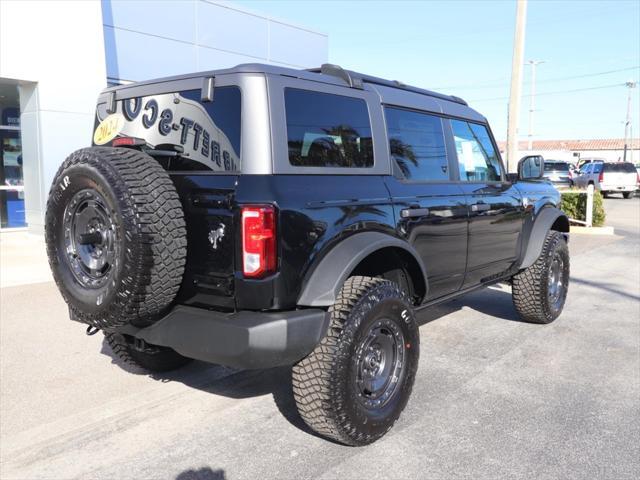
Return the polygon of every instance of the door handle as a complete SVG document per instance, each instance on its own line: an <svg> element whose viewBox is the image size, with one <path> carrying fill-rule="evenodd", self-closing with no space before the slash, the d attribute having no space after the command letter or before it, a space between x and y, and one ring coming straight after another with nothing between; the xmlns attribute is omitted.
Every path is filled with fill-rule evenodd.
<svg viewBox="0 0 640 480"><path fill-rule="evenodd" d="M471 205L471 211L474 212L482 212L490 210L490 205L485 203L477 203L479 204L475 204Z"/></svg>
<svg viewBox="0 0 640 480"><path fill-rule="evenodd" d="M412 218L419 217L428 216L430 212L428 208L419 208L414 207L410 208L402 209L400 213L402 218Z"/></svg>

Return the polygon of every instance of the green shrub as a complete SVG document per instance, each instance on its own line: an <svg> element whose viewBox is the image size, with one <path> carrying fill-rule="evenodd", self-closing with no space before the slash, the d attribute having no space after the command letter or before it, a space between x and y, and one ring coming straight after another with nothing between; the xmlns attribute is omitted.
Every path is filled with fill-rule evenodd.
<svg viewBox="0 0 640 480"><path fill-rule="evenodd" d="M568 191L561 194L561 209L566 213L569 218L584 221L586 220L586 205L587 195L583 193L577 193L577 191ZM594 191L593 212L593 226L602 226L605 221L605 213L603 203L603 197L599 191Z"/></svg>

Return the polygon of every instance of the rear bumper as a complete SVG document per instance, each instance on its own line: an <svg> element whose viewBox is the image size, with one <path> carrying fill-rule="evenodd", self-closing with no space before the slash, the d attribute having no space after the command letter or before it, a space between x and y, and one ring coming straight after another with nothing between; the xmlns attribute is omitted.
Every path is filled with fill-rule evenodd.
<svg viewBox="0 0 640 480"><path fill-rule="evenodd" d="M626 185L604 184L600 184L600 190L608 192L631 192L635 191L638 187L634 184L630 185Z"/></svg>
<svg viewBox="0 0 640 480"><path fill-rule="evenodd" d="M151 326L141 329L129 326L117 331L141 339L150 344L169 347L186 357L238 368L265 368L293 364L310 353L323 337L328 327L329 319L327 312L321 309L309 309L279 312L262 312L242 311L230 314L179 305L167 315Z"/></svg>

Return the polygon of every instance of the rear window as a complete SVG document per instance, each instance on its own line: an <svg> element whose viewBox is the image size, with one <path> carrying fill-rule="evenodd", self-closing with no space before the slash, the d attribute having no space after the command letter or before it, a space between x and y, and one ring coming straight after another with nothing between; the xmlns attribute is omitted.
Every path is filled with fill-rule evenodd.
<svg viewBox="0 0 640 480"><path fill-rule="evenodd" d="M163 145L175 145L184 148L184 154L166 161L164 167L171 170L210 170L222 172L240 171L241 119L241 92L237 86L221 86L215 88L213 102L200 102L201 93L200 89L130 98L117 101L115 116L120 118L119 128L108 135L101 135L109 125L106 104L99 104L97 109L96 128L94 135L94 144L105 144L119 136L143 138L150 146L164 148Z"/></svg>
<svg viewBox="0 0 640 480"><path fill-rule="evenodd" d="M285 88L285 104L289 161L291 165L302 167L324 167L355 168L372 167L374 163L372 136L368 109L366 103L363 99L291 88Z"/></svg>
<svg viewBox="0 0 640 480"><path fill-rule="evenodd" d="M545 161L544 168L544 170L548 172L551 171L569 171L569 164L564 162L551 162Z"/></svg>
<svg viewBox="0 0 640 480"><path fill-rule="evenodd" d="M636 170L633 164L629 163L621 162L619 163L608 163L604 164L604 172L627 173L636 173Z"/></svg>

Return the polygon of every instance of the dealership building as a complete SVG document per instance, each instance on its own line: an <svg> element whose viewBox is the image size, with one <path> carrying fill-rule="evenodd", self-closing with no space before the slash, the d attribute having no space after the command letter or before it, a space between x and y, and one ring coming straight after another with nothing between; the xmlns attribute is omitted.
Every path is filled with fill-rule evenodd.
<svg viewBox="0 0 640 480"><path fill-rule="evenodd" d="M328 35L278 19L269 18L229 4L207 0L183 0L154 2L130 0L74 1L0 1L0 229L26 228L40 234L44 228L44 215L49 188L56 170L70 152L90 144L95 118L95 101L100 91L107 86L185 73L218 69L245 63L266 63L297 68L317 67L328 60Z"/></svg>

